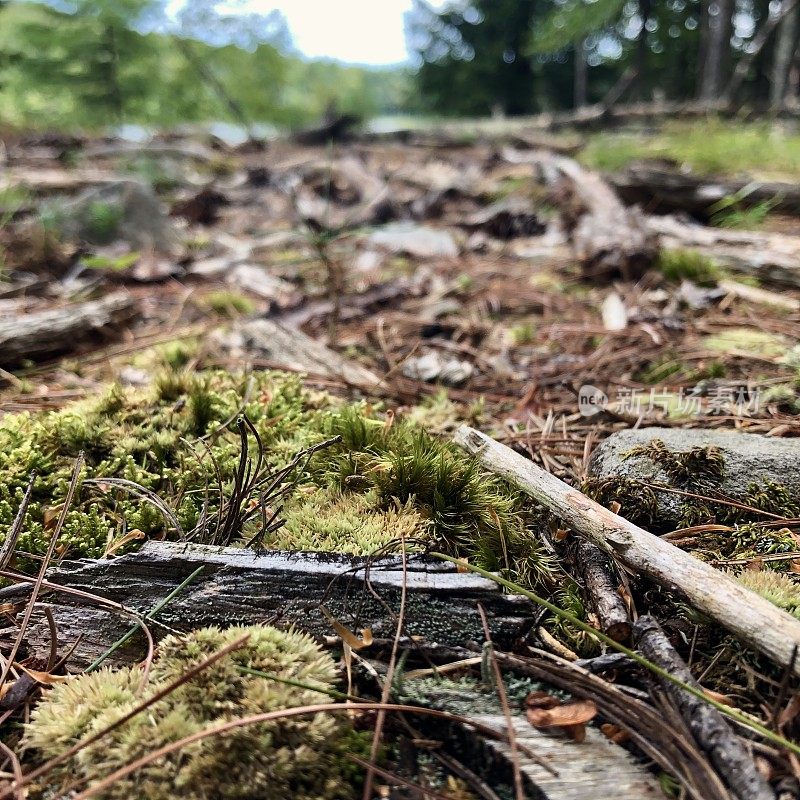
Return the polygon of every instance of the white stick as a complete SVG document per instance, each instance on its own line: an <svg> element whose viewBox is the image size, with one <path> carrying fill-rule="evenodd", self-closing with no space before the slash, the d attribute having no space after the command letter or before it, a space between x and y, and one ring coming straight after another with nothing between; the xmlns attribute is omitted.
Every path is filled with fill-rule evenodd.
<svg viewBox="0 0 800 800"><path fill-rule="evenodd" d="M742 640L784 667L791 665L795 646L800 648L800 621L716 569L610 511L514 451L470 427L462 426L455 434L455 442L472 454L476 454L484 467L513 483L563 520L575 531L585 536L624 565L648 577L663 587L680 594L696 608L726 628ZM794 663L794 673L800 676L800 657Z"/></svg>

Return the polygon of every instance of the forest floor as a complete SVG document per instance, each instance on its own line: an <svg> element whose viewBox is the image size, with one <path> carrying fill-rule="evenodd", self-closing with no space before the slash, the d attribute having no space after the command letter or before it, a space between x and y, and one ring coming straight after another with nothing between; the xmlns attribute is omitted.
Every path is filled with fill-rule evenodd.
<svg viewBox="0 0 800 800"><path fill-rule="evenodd" d="M51 135L6 137L0 181L0 429L24 411L37 415L95 402L115 383L130 399L158 384L165 363L196 374L268 369L302 373L305 391L327 393L335 404L363 399L358 411L387 425L402 419L444 442L465 421L576 487L589 491L592 453L610 435L633 428L731 430L790 441L800 435L800 233L791 189L800 171L800 147L792 136L780 143L773 163L737 157L760 135L753 128L735 136L721 128L597 134L530 134L458 143L417 132L404 138L377 137L317 145L280 141L234 148L209 138L166 136L144 143ZM798 797L798 760L779 742L795 737L800 716L793 670L731 652L731 640L714 639L707 617L681 612L644 578L631 590L640 608L668 621L671 637L712 696L750 713L779 738L753 746L758 770L778 797ZM563 176L552 179L553 163L567 152L587 167L616 172L607 179L626 199L632 192L654 244L648 268L588 270L575 246L574 208L564 198ZM683 526L658 518L649 521L691 552L691 538L769 520L782 534L781 546L717 547L701 556L720 570L777 570L792 584L800 570L800 495L770 497L759 506L749 493L742 518L734 522L707 506ZM392 797L421 796L402 782L428 782L429 796L497 798L495 790L448 762L429 769L423 757L412 770L395 749L379 782ZM678 776L659 761L663 789L723 798L737 794L692 758ZM682 211L661 185L634 188L624 170L649 158L660 176L694 177L691 208ZM535 645L566 659L600 654L569 622L540 633ZM562 579L550 583L547 596L597 627L580 590L565 592ZM606 505L641 524L633 498L594 495ZM246 391L211 424L229 425L251 400ZM290 446L316 443L281 427L280 455L288 462ZM627 728L603 706L607 739ZM564 532L548 522L553 542L544 549L558 559ZM514 690L535 718L536 701L526 683ZM123 526L105 554L132 549ZM629 696L644 704L648 681L637 678ZM17 630L10 613L23 610L0 601L9 634ZM37 498L57 511L69 482L60 478L61 497ZM130 408L161 415L163 408L130 400ZM261 398L285 391L280 383L256 388ZM41 558L47 549L46 537L25 554ZM303 413L323 402L315 393L303 399ZM0 724L25 706L22 701L0 713ZM333 627L349 646L354 634ZM0 568L10 564L0 540ZM304 489L310 496L324 485L312 482ZM252 327L260 319L276 325L275 329ZM760 182L775 194L753 193ZM566 556L560 570L575 575ZM519 568L508 576L526 584ZM480 653L461 672L478 667ZM561 786L551 797L572 796Z"/></svg>

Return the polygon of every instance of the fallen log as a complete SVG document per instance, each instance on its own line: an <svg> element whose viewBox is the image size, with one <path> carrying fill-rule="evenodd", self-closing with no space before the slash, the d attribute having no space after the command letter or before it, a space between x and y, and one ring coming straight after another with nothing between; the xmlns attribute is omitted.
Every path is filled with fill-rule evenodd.
<svg viewBox="0 0 800 800"><path fill-rule="evenodd" d="M692 249L736 272L754 276L767 283L800 288L800 237L768 232L746 231L707 227L699 224L682 221L673 216L648 216L646 222L648 229L660 239L661 247L669 249Z"/></svg>
<svg viewBox="0 0 800 800"><path fill-rule="evenodd" d="M25 360L39 361L74 350L80 344L88 339L108 337L111 333L118 334L121 328L136 315L136 303L133 297L124 292L117 292L100 300L68 305L40 312L7 315L0 322L0 367L13 367Z"/></svg>
<svg viewBox="0 0 800 800"><path fill-rule="evenodd" d="M575 255L586 278L608 278L621 275L625 280L639 279L651 265L657 254L657 237L651 232L639 210L627 208L620 200L613 189L598 173L584 168L574 160L544 152L523 153L506 149L503 156L512 163L530 163L537 166L550 190L552 199L558 207Z"/></svg>
<svg viewBox="0 0 800 800"><path fill-rule="evenodd" d="M727 629L743 641L785 668L791 667L800 676L800 664L796 663L793 653L800 640L800 621L742 585L729 576L610 511L514 451L472 428L463 425L455 434L455 442L469 452L476 455L483 466L513 483L567 523L574 531L584 536L623 565L651 579L660 585L682 596L696 608Z"/></svg>
<svg viewBox="0 0 800 800"><path fill-rule="evenodd" d="M218 332L211 337L222 351L234 358L244 358L256 366L298 372L345 383L367 393L379 391L385 385L378 376L356 362L345 358L333 350L290 325L265 319L247 321L237 326L232 331Z"/></svg>
<svg viewBox="0 0 800 800"><path fill-rule="evenodd" d="M739 206L750 207L766 201L773 204L773 209L785 213L800 214L800 184L777 181L755 181L747 179L718 178L682 172L675 166L650 161L632 164L622 171L607 176L608 181L626 203L639 205L653 212L683 211L707 220L710 215L710 207L723 199L736 195L740 195Z"/></svg>
<svg viewBox="0 0 800 800"><path fill-rule="evenodd" d="M719 711L670 681L660 678L660 685L678 709L700 747L706 752L722 778L739 800L774 800L775 794L758 770L742 739L735 735ZM649 616L642 616L634 624L634 635L639 650L647 658L687 685L702 691L701 687L681 657L674 649L656 620Z"/></svg>
<svg viewBox="0 0 800 800"><path fill-rule="evenodd" d="M166 634L169 628L185 631L211 625L229 626L268 623L298 628L320 638L336 634L329 619L333 618L353 632L368 628L375 641L393 638L403 582L408 592L404 625L404 643L414 636L443 646L479 645L485 639L477 607L479 601L489 616L493 638L508 647L530 627L534 610L526 599L503 594L494 582L421 557L409 557L405 574L398 556L373 560L334 553L266 552L258 554L246 549L152 541L138 551L110 560L80 560L49 571L49 583L89 591L144 614L201 566L203 571L172 600L149 625L156 640ZM85 667L129 630L130 620L89 605L86 600L52 590L40 599L52 609L62 643L82 639L73 661ZM33 653L46 656L51 646L47 623L41 618L30 628L27 640ZM142 636L138 633L115 657L128 662L143 657ZM25 583L0 590L2 602L25 598L31 589Z"/></svg>

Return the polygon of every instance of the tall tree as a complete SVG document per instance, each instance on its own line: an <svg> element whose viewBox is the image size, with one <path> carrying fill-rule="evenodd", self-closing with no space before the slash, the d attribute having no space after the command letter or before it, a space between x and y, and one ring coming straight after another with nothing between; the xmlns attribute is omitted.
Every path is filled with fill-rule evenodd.
<svg viewBox="0 0 800 800"><path fill-rule="evenodd" d="M800 14L800 8L796 4L787 10L785 15L778 25L772 63L770 90L770 106L773 111L780 111L784 106L789 86L789 75L797 49L798 27L798 18Z"/></svg>
<svg viewBox="0 0 800 800"><path fill-rule="evenodd" d="M701 69L698 91L698 98L710 103L721 99L725 87L729 79L731 59L731 39L733 28L734 0L703 0L702 12Z"/></svg>
<svg viewBox="0 0 800 800"><path fill-rule="evenodd" d="M417 80L423 104L445 112L477 115L499 110L510 115L528 113L537 109L536 73L533 61L527 53L532 21L540 0L476 0L466 4L450 5L438 13L424 0L414 0L414 7L405 20L411 49L416 53L419 64Z"/></svg>

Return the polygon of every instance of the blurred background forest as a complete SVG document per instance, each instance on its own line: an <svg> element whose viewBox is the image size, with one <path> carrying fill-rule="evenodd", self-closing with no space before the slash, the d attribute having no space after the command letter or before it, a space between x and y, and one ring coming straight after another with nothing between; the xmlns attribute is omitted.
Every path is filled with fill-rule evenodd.
<svg viewBox="0 0 800 800"><path fill-rule="evenodd" d="M436 6L416 0L404 20L412 63L385 68L303 58L294 47L286 21L278 11L257 15L241 4L194 0L178 8L161 0L55 0L51 2L0 2L0 123L10 126L95 129L124 123L166 128L184 122L224 122L297 127L334 110L366 118L401 114L448 116L523 115L600 103L671 100L699 102L714 107L737 108L744 104L779 112L794 109L800 87L797 0L547 0L464 0Z"/></svg>

